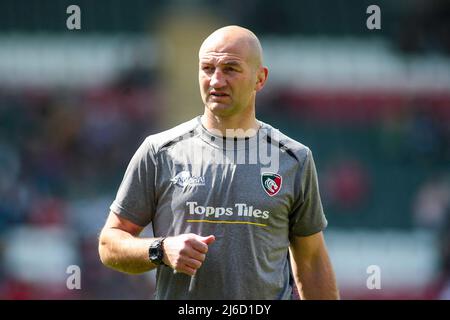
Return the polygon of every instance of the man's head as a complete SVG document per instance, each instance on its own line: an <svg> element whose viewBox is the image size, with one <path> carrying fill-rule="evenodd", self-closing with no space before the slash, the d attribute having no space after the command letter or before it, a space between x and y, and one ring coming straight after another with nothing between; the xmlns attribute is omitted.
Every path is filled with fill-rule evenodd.
<svg viewBox="0 0 450 320"><path fill-rule="evenodd" d="M201 95L206 108L215 115L221 117L227 117L250 112L254 109L256 92L262 89L267 78L268 70L262 64L262 49L258 39L250 30L237 26L227 26L217 30L205 39L199 50L199 80Z"/></svg>

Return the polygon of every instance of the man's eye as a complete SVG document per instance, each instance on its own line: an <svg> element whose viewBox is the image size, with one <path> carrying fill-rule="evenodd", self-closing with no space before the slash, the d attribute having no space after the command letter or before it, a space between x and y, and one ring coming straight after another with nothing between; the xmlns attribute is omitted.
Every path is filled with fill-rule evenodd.
<svg viewBox="0 0 450 320"><path fill-rule="evenodd" d="M206 66L202 67L202 70L206 72L212 72L213 70L213 68L209 66Z"/></svg>
<svg viewBox="0 0 450 320"><path fill-rule="evenodd" d="M226 72L230 72L237 71L232 67L225 67L224 70Z"/></svg>

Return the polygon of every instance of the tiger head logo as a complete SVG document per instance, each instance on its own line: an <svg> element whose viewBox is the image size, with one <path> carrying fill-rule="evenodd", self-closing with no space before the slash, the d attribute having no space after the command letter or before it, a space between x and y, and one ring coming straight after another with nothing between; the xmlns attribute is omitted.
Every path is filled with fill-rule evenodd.
<svg viewBox="0 0 450 320"><path fill-rule="evenodd" d="M273 173L263 173L261 176L261 182L264 190L269 196L273 196L277 194L280 191L282 183L282 179L281 175Z"/></svg>

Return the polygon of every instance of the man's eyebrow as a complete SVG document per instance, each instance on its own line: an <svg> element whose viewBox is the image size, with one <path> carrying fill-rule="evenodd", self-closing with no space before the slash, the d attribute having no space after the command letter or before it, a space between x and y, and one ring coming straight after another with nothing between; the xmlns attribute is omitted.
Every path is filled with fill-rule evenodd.
<svg viewBox="0 0 450 320"><path fill-rule="evenodd" d="M241 63L237 61L226 61L222 63L223 65L236 66L241 66Z"/></svg>
<svg viewBox="0 0 450 320"><path fill-rule="evenodd" d="M224 61L219 64L226 65L240 66L242 64L238 61L232 60L228 61ZM203 64L213 64L214 62L208 59L200 59L200 63Z"/></svg>

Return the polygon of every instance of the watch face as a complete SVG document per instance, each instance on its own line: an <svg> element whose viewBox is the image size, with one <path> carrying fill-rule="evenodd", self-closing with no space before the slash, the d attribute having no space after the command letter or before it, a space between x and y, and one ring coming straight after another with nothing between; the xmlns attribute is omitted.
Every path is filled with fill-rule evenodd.
<svg viewBox="0 0 450 320"><path fill-rule="evenodd" d="M149 258L152 263L156 264L160 264L162 263L163 253L161 246L161 241L157 240L150 245L149 252Z"/></svg>
<svg viewBox="0 0 450 320"><path fill-rule="evenodd" d="M157 249L153 247L151 247L150 250L150 259L152 259L153 260L158 258Z"/></svg>

